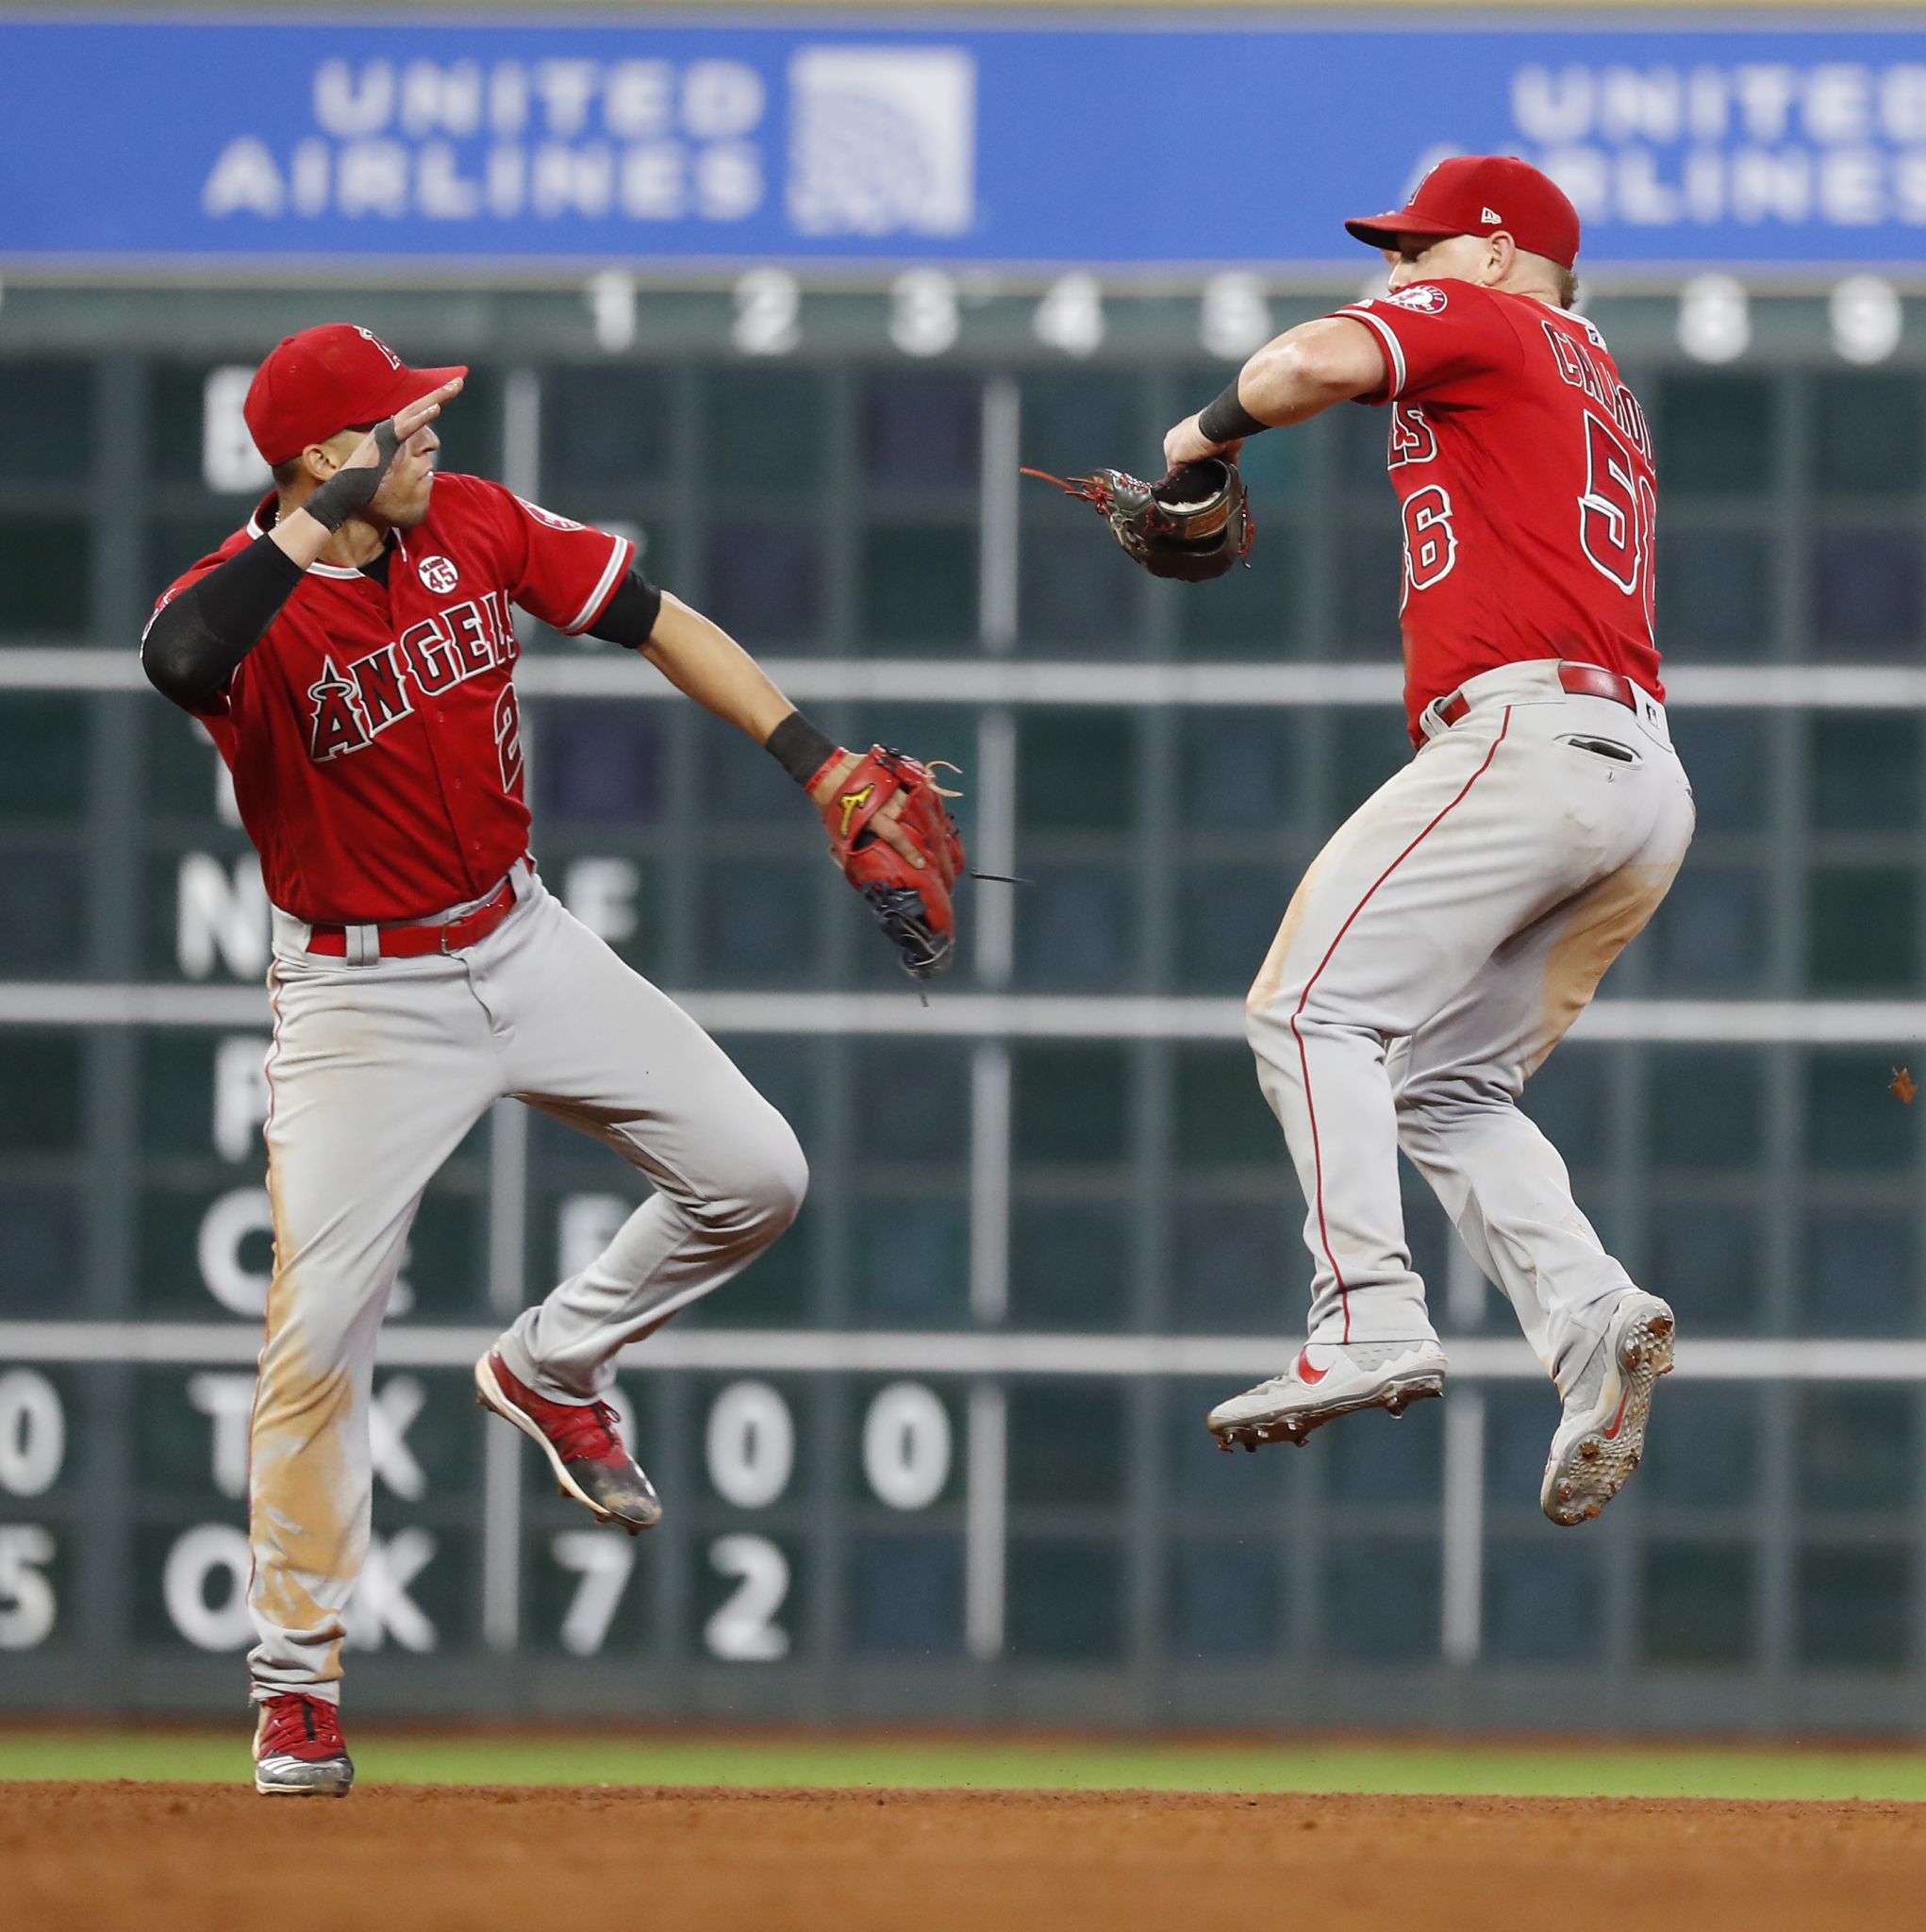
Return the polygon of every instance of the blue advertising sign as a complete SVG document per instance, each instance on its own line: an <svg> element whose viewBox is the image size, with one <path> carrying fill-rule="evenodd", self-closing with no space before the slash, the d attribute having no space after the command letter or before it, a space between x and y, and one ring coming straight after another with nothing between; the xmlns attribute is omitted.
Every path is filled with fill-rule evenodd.
<svg viewBox="0 0 1926 1932"><path fill-rule="evenodd" d="M1340 218L1392 207L1420 170L1448 152L1517 152L1552 171L1586 217L1586 262L1835 264L1926 262L1926 32L1876 26L1575 26L1569 15L1441 30L1433 17L1367 25L1118 24L1083 27L643 24L17 22L0 25L0 264L186 259L971 261L1177 265L1354 262Z"/></svg>

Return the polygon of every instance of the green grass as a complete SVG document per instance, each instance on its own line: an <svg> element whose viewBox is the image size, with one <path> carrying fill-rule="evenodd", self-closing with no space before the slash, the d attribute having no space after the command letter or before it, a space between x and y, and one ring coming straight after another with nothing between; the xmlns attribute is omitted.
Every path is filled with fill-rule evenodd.
<svg viewBox="0 0 1926 1932"><path fill-rule="evenodd" d="M352 1740L362 1782L855 1788L1148 1790L1231 1792L1297 1791L1671 1797L1926 1800L1926 1752L1637 1746L1609 1747L1366 1743L1226 1744L988 1740L792 1740L414 1736L373 1730ZM118 1778L233 1781L246 1776L248 1758L244 1735L185 1732L0 1731L0 1778Z"/></svg>

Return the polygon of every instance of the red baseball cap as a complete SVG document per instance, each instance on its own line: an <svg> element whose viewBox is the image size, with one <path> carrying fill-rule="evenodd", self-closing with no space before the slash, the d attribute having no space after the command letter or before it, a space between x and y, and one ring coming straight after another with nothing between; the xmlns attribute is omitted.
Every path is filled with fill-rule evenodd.
<svg viewBox="0 0 1926 1932"><path fill-rule="evenodd" d="M379 422L444 383L468 373L466 365L412 370L371 330L357 325L333 324L313 326L282 340L258 367L243 403L243 416L259 455L272 466L291 460L310 444L322 442L350 425Z"/></svg>
<svg viewBox="0 0 1926 1932"><path fill-rule="evenodd" d="M1503 229L1520 248L1569 268L1573 265L1580 247L1580 219L1569 198L1541 171L1512 156L1464 156L1444 159L1424 175L1403 209L1344 222L1347 232L1371 247L1396 249L1403 235L1441 238L1458 235L1487 236Z"/></svg>

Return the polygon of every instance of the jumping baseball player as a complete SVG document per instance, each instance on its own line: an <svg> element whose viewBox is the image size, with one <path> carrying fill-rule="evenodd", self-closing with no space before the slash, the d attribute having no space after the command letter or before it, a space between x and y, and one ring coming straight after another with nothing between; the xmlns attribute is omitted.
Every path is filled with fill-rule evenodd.
<svg viewBox="0 0 1926 1932"><path fill-rule="evenodd" d="M275 483L248 524L165 591L141 642L149 680L205 724L228 768L274 908L268 1166L275 1250L250 1446L257 1790L346 1794L354 1775L338 1720L345 1611L367 1549L371 1504L369 1401L378 1329L423 1189L493 1101L509 1095L601 1141L648 1177L655 1191L595 1259L515 1322L475 1367L480 1400L540 1444L564 1492L634 1534L658 1521L661 1506L604 1401L618 1351L731 1278L791 1223L807 1173L795 1134L706 1035L548 894L529 855L510 607L638 651L690 697L767 746L823 811L835 855L919 976L948 959L961 846L928 772L895 752L846 753L794 709L732 639L636 570L630 542L527 504L492 481L436 472L435 417L461 391L465 368L412 369L366 328L330 324L284 340L259 367L245 403L246 423Z"/></svg>
<svg viewBox="0 0 1926 1932"><path fill-rule="evenodd" d="M1581 227L1571 203L1546 176L1516 158L1469 156L1435 167L1402 210L1345 224L1390 262L1389 291L1287 332L1257 352L1220 397L1167 435L1170 466L1235 455L1243 439L1350 400L1387 407L1389 475L1403 509L1402 625L1413 758L1337 830L1300 884L1247 1001L1247 1033L1303 1186L1315 1274L1307 1341L1287 1371L1215 1408L1207 1423L1224 1447L1298 1441L1336 1415L1441 1394L1447 1367L1403 1235L1397 1168L1400 1148L1427 1178L1485 1273L1503 1291L1564 1399L1540 1492L1545 1513L1563 1525L1596 1516L1637 1467L1655 1379L1672 1365L1673 1311L1634 1285L1574 1204L1563 1160L1518 1104L1520 1091L1672 885L1695 828L1693 796L1669 737L1652 625L1655 479L1647 422L1596 328L1571 311Z"/></svg>

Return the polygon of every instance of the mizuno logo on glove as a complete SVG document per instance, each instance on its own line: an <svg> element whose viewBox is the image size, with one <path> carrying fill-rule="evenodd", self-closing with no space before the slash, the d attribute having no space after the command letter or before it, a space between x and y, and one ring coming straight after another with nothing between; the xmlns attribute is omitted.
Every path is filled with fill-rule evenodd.
<svg viewBox="0 0 1926 1932"><path fill-rule="evenodd" d="M829 835L833 858L868 904L907 973L921 980L944 971L955 952L955 918L952 893L966 864L962 840L945 807L946 793L924 764L878 744L860 756L838 748L807 786L813 798L831 772L837 774L818 807ZM877 832L879 818L890 836Z"/></svg>
<svg viewBox="0 0 1926 1932"><path fill-rule="evenodd" d="M859 790L843 793L838 801L841 813L840 835L845 839L849 836L850 824L854 814L865 805L874 793L875 787L872 783Z"/></svg>

